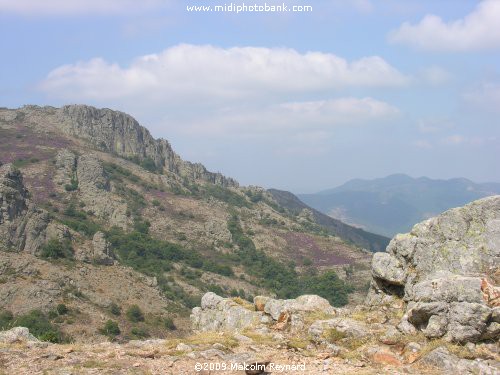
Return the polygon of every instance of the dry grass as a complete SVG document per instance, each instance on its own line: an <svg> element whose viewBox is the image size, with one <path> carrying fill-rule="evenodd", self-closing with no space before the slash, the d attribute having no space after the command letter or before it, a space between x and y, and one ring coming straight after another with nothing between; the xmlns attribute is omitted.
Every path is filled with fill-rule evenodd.
<svg viewBox="0 0 500 375"><path fill-rule="evenodd" d="M174 349L178 344L183 343L189 345L210 346L218 342L228 348L232 348L236 347L240 344L234 337L234 336L228 333L205 332L201 332L181 339L173 339L168 341L166 345L168 349Z"/></svg>
<svg viewBox="0 0 500 375"><path fill-rule="evenodd" d="M307 348L311 342L310 340L302 338L297 337L290 339L287 343L288 348L299 349L303 350L307 349Z"/></svg>
<svg viewBox="0 0 500 375"><path fill-rule="evenodd" d="M261 334L248 330L243 330L243 335L247 336L253 340L255 344L260 345L266 345L270 346L276 344L276 339L274 339L271 335Z"/></svg>
<svg viewBox="0 0 500 375"><path fill-rule="evenodd" d="M335 328L331 328L324 331L323 336L328 342L333 343L337 343L341 340L345 339L347 336L345 333L340 331Z"/></svg>
<svg viewBox="0 0 500 375"><path fill-rule="evenodd" d="M310 325L316 321L321 320L327 320L331 319L335 317L335 315L326 313L326 312L317 310L319 311L314 311L304 314L304 322L306 325Z"/></svg>
<svg viewBox="0 0 500 375"><path fill-rule="evenodd" d="M253 304L239 297L235 297L231 300L246 309L251 311L255 311L255 308Z"/></svg>

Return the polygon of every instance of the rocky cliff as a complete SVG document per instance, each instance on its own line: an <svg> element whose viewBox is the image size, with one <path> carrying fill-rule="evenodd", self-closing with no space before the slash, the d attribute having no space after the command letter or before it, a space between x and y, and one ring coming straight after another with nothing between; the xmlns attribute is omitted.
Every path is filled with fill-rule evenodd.
<svg viewBox="0 0 500 375"><path fill-rule="evenodd" d="M484 340L497 340L500 336L500 267L500 196L494 196L476 201L463 207L450 210L441 215L416 225L410 233L398 235L393 239L384 253L375 253L372 262L372 272L373 278L367 300L367 304L376 306L389 304L401 298L406 304L405 314L399 327L404 331L420 330L429 338L443 337L449 340L461 342Z"/></svg>
<svg viewBox="0 0 500 375"><path fill-rule="evenodd" d="M151 160L157 168L173 173L183 178L202 180L223 186L238 186L237 182L233 179L226 177L219 173L208 172L202 164L183 161L173 150L169 142L163 139L154 139L148 130L142 126L131 116L121 112L108 109L99 109L84 105L69 105L57 110L57 116L60 120L61 129L68 134L90 141L94 146L103 151L115 153L123 157L136 158L140 161Z"/></svg>

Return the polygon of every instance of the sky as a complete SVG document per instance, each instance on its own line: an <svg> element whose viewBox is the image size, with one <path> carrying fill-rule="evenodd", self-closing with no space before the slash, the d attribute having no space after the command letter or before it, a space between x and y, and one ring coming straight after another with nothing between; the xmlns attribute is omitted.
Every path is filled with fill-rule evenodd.
<svg viewBox="0 0 500 375"><path fill-rule="evenodd" d="M279 188L299 193L314 192L337 186L352 178L375 178L398 173L435 178L465 177L477 182L500 182L500 0L297 0L267 1L268 5L286 4L289 12L189 12L186 7L230 5L228 0L0 0L0 107L16 108L26 104L61 106L76 103L121 110L132 115L156 137L166 138L183 159L202 163L210 169L235 178L242 184ZM266 1L233 1L233 5L265 5ZM311 6L312 12L292 12L292 6Z"/></svg>

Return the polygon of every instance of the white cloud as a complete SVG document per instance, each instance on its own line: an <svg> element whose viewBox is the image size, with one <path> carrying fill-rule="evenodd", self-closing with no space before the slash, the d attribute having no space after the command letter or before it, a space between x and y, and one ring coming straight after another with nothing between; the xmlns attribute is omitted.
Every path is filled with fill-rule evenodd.
<svg viewBox="0 0 500 375"><path fill-rule="evenodd" d="M434 15L427 15L417 24L413 25L407 22L402 24L399 29L392 32L389 36L389 40L394 43L406 44L422 50L445 51L466 51L495 49L500 48L500 1L496 0L484 0L478 4L476 8L469 14L462 19L446 22L438 16Z"/></svg>
<svg viewBox="0 0 500 375"><path fill-rule="evenodd" d="M309 92L317 92L348 87L386 87L406 85L410 80L380 57L376 56L366 57L350 62L333 54L318 52L300 53L293 49L244 47L222 48L206 45L202 46L181 44L167 49L160 53L138 57L130 65L125 67L99 58L59 67L50 72L39 88L52 96L76 101L129 99L146 101L171 100L175 101L186 97L213 100L217 98L234 99L240 100L252 96L262 96L267 97L277 94L289 94Z"/></svg>
<svg viewBox="0 0 500 375"><path fill-rule="evenodd" d="M473 89L467 92L463 95L463 99L470 105L477 108L493 112L500 112L500 84L493 82L487 82L489 83L484 83Z"/></svg>
<svg viewBox="0 0 500 375"><path fill-rule="evenodd" d="M166 4L169 1L163 0L143 0L139 1L135 0L0 0L0 12L11 13L33 16L46 15L77 15L93 13L102 14L133 13L139 11L156 8Z"/></svg>
<svg viewBox="0 0 500 375"><path fill-rule="evenodd" d="M361 124L367 125L396 118L399 114L398 109L384 102L371 98L354 98L348 97L317 101L284 103L257 109L253 108L237 109L217 113L213 118L201 119L190 125L186 124L184 132L198 135L202 134L215 137L236 136L245 138L252 137L267 137L272 134L289 136L293 140L311 140L318 141L324 138L339 126L345 126Z"/></svg>

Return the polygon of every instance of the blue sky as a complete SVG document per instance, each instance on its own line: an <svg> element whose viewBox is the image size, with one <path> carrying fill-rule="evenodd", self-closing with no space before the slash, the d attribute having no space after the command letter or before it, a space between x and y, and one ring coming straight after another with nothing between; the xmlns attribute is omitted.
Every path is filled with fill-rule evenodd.
<svg viewBox="0 0 500 375"><path fill-rule="evenodd" d="M24 104L55 105L82 103L122 110L134 116L156 136L166 138L184 159L203 162L209 168L237 178L241 183L286 189L296 192L312 192L335 186L353 178L372 178L398 173L436 178L466 177L476 181L500 181L500 123L500 0L444 0L320 0L284 1L288 5L311 5L314 11L307 13L194 13L186 11L186 5L225 5L231 1L123 0L0 0L0 106L18 107Z"/></svg>

